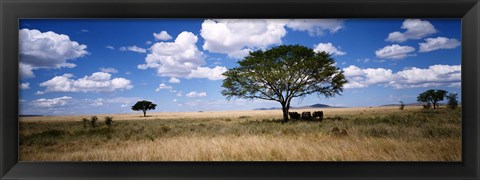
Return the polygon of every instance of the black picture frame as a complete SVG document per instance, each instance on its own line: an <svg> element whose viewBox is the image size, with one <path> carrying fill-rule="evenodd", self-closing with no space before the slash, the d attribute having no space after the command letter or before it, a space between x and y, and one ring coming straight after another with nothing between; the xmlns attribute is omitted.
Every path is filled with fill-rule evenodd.
<svg viewBox="0 0 480 180"><path fill-rule="evenodd" d="M479 71L480 67L480 4L478 0L305 0L298 1L288 0L139 0L24 0L0 0L0 25L1 29L0 70L0 179L208 179L445 179L480 179L479 107L480 97ZM462 162L254 162L18 162L18 22L18 18L462 18Z"/></svg>

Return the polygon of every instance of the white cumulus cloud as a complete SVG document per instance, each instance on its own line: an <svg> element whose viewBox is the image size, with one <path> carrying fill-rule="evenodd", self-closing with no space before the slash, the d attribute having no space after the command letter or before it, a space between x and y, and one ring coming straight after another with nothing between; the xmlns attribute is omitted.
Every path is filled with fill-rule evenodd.
<svg viewBox="0 0 480 180"><path fill-rule="evenodd" d="M158 91L157 92L164 89L172 89L172 86L169 86L163 83L161 83L157 89L154 91Z"/></svg>
<svg viewBox="0 0 480 180"><path fill-rule="evenodd" d="M130 51L138 53L146 53L146 49L140 47L133 45L135 46L121 47L118 49L121 51Z"/></svg>
<svg viewBox="0 0 480 180"><path fill-rule="evenodd" d="M427 37L426 42L420 43L418 44L420 45L419 52L428 52L441 49L453 49L461 45L460 41L459 41L456 39L451 39L444 37L438 37L436 38L428 38Z"/></svg>
<svg viewBox="0 0 480 180"><path fill-rule="evenodd" d="M457 85L461 83L461 65L432 65L425 69L414 67L405 69L396 73L395 79L392 80L391 85L392 86L399 89L406 88L423 87L446 86L453 86Z"/></svg>
<svg viewBox="0 0 480 180"><path fill-rule="evenodd" d="M391 80L393 75L392 70L388 69L380 68L372 68L362 69L353 65L351 65L343 69L344 73L344 74L347 78L348 82L345 86L346 89L353 88L359 88L368 87L369 85L376 84L387 83Z"/></svg>
<svg viewBox="0 0 480 180"><path fill-rule="evenodd" d="M57 107L65 106L69 103L67 102L73 98L68 96L64 96L62 97L61 97L49 99L42 98L37 100L33 101L33 105L37 107L48 107L46 108Z"/></svg>
<svg viewBox="0 0 480 180"><path fill-rule="evenodd" d="M401 46L397 44L393 44L393 45L383 47L382 49L378 49L375 53L377 58L394 59L401 59L405 58L409 56L415 56L415 54L410 54L415 51L415 48L408 46Z"/></svg>
<svg viewBox="0 0 480 180"><path fill-rule="evenodd" d="M215 68L203 67L198 67L198 68L191 71L187 78L206 78L210 80L221 80L226 78L222 75L222 74L227 71L227 68L226 68L222 66L216 66Z"/></svg>
<svg viewBox="0 0 480 180"><path fill-rule="evenodd" d="M21 83L19 87L19 88L23 90L28 89L30 89L29 85L31 84L27 82L28 83Z"/></svg>
<svg viewBox="0 0 480 180"><path fill-rule="evenodd" d="M153 33L153 37L154 36L156 40L160 40L164 41L172 39L172 38L168 33L167 31L162 31L159 33Z"/></svg>
<svg viewBox="0 0 480 180"><path fill-rule="evenodd" d="M169 80L170 83L180 83L181 82L180 79L174 78L176 77L171 77Z"/></svg>
<svg viewBox="0 0 480 180"><path fill-rule="evenodd" d="M326 31L334 33L343 28L343 20L333 19L212 19L203 21L200 35L206 40L203 46L203 49L211 52L218 53L227 54L229 57L239 59L248 55L250 51L255 50L268 48L269 46L282 44L282 39L287 33L286 27L287 27L295 31L304 31L309 33L309 35L316 36L322 35Z"/></svg>
<svg viewBox="0 0 480 180"><path fill-rule="evenodd" d="M461 79L461 65L433 65L426 68L421 68L413 67L402 70L395 73L390 69L378 68L369 68L363 69L352 65L342 69L349 83L345 85L345 89L354 88L363 88L372 85L378 85L389 86L398 89L411 88L444 86L455 87L460 87Z"/></svg>
<svg viewBox="0 0 480 180"><path fill-rule="evenodd" d="M150 47L151 52L145 59L146 64L142 64L137 67L140 69L154 68L157 69L157 74L161 76L176 77L185 77L190 74L191 70L201 66L205 64L203 54L202 52L198 50L195 44L198 40L198 39L193 33L184 31L178 35L174 42L158 42L152 45L151 49Z"/></svg>
<svg viewBox="0 0 480 180"><path fill-rule="evenodd" d="M202 23L201 36L206 40L202 48L211 52L227 54L231 57L236 58L241 58L246 56L252 49L265 49L271 45L277 45L282 43L281 38L285 36L287 32L285 28L286 20L272 20L250 19L218 19L214 20L206 20Z"/></svg>
<svg viewBox="0 0 480 180"><path fill-rule="evenodd" d="M386 40L392 42L403 42L409 39L420 39L432 34L436 33L437 31L433 25L428 21L427 20L413 19L406 19L403 23L401 27L401 28L406 30L403 32L396 31L389 34Z"/></svg>
<svg viewBox="0 0 480 180"><path fill-rule="evenodd" d="M118 73L118 70L114 68L100 68L98 69L102 72L109 73Z"/></svg>
<svg viewBox="0 0 480 180"><path fill-rule="evenodd" d="M312 36L319 36L324 34L324 31L329 31L330 33L334 33L343 28L344 27L343 20L337 19L292 19L287 22L286 26L294 30L299 31L306 31Z"/></svg>
<svg viewBox="0 0 480 180"><path fill-rule="evenodd" d="M101 98L97 98L99 99L94 100L94 102L89 105L96 106L103 106L104 104L104 100Z"/></svg>
<svg viewBox="0 0 480 180"><path fill-rule="evenodd" d="M60 34L51 31L45 32L41 32L35 29L21 29L19 32L19 46L20 76L23 78L27 78L34 77L34 74L32 70L44 68L72 68L76 65L67 61L76 59L84 56L88 54L87 49L86 51L87 46L71 40L68 35Z"/></svg>
<svg viewBox="0 0 480 180"><path fill-rule="evenodd" d="M33 69L37 69L38 68L34 68L32 65L28 64L25 64L21 62L19 64L19 74L21 78L28 78L35 77L34 72L33 74Z"/></svg>
<svg viewBox="0 0 480 180"><path fill-rule="evenodd" d="M41 87L46 87L45 92L113 92L117 90L127 90L133 88L130 80L123 78L117 78L111 79L111 74L103 72L96 72L89 76L85 76L79 79L73 79L73 74L65 74L61 76L57 76L47 81L40 84Z"/></svg>
<svg viewBox="0 0 480 180"><path fill-rule="evenodd" d="M340 56L341 55L345 55L346 53L347 52L340 51L339 48L335 47L332 43L320 43L316 45L315 44L314 51L317 52L321 52L323 51L329 54L334 55Z"/></svg>
<svg viewBox="0 0 480 180"><path fill-rule="evenodd" d="M188 97L203 97L207 96L206 92L198 92L198 93L195 91L191 91L193 92L189 92L189 93L185 95Z"/></svg>
<svg viewBox="0 0 480 180"><path fill-rule="evenodd" d="M203 53L197 48L196 43L199 38L190 32L184 31L178 35L174 42L157 42L150 47L151 52L145 59L146 64L137 65L139 69L153 68L157 70L157 75L164 77L185 78L207 78L211 80L221 79L218 74L227 68L218 66L214 68L202 67L205 63Z"/></svg>

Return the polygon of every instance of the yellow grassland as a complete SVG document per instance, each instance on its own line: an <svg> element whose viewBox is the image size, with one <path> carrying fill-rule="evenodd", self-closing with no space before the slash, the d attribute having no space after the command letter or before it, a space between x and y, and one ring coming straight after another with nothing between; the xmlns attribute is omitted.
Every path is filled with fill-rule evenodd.
<svg viewBox="0 0 480 180"><path fill-rule="evenodd" d="M20 122L20 161L27 161L461 161L461 109L452 110L444 107L436 110L425 110L416 106L407 106L403 111L394 106L384 107L334 108L290 110L298 112L323 110L325 118L322 122L294 121L286 123L280 122L282 115L281 110L216 111L208 112L147 112L148 117L141 117L143 113L97 115L99 118L98 127L83 126L81 118L90 118L87 116L21 117ZM106 116L114 116L114 123L112 127L107 127L102 120ZM348 135L340 135L331 131L336 127L346 131Z"/></svg>

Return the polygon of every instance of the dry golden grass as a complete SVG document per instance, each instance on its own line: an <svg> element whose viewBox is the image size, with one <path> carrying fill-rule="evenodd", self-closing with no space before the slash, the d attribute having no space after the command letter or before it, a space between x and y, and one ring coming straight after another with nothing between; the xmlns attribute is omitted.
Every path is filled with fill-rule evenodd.
<svg viewBox="0 0 480 180"><path fill-rule="evenodd" d="M278 121L281 117L281 110L171 113L150 113L151 117L144 118L137 114L114 115L114 126L109 128L102 124L104 115L100 115L99 128L84 128L81 122L82 116L70 117L36 117L20 118L20 161L27 161L461 161L461 110L444 109L425 111L418 107L407 107L403 112L396 107L367 107L365 108L337 108L321 109L325 114L325 120L321 122L311 122L301 121L282 123ZM330 131L335 127L346 130L349 134L341 137ZM291 110L299 112L307 110ZM315 112L320 109L310 109Z"/></svg>
<svg viewBox="0 0 480 180"><path fill-rule="evenodd" d="M106 143L96 146L93 150L83 151L73 151L60 153L55 151L50 151L39 154L37 150L27 151L23 154L23 159L37 161L53 160L62 161L226 161L340 161L447 161L460 161L460 142L455 140L431 141L422 140L409 142L404 140L398 140L379 138L364 138L350 137L340 138L328 136L319 138L313 137L302 137L298 138L290 137L254 136L224 136L211 138L203 137L177 137L165 139L157 139L153 141L129 141L118 144L114 143ZM458 153L446 154L450 152Z"/></svg>

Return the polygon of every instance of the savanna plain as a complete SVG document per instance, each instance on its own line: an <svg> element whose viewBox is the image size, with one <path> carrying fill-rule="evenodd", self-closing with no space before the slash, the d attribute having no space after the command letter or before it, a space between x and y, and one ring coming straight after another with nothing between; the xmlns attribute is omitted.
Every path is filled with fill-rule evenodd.
<svg viewBox="0 0 480 180"><path fill-rule="evenodd" d="M287 122L282 122L282 110L221 111L201 112L148 112L146 118L141 114L111 114L99 115L95 127L90 122L84 123L81 118L90 118L90 116L55 116L21 117L19 123L19 161L461 161L461 108L451 109L444 107L437 109L424 109L419 106L406 106L403 111L394 106L386 107L333 108L311 109L292 109L291 112L316 111L323 111L324 117L322 121L291 120ZM113 117L113 123L108 127L104 121L105 116Z"/></svg>

